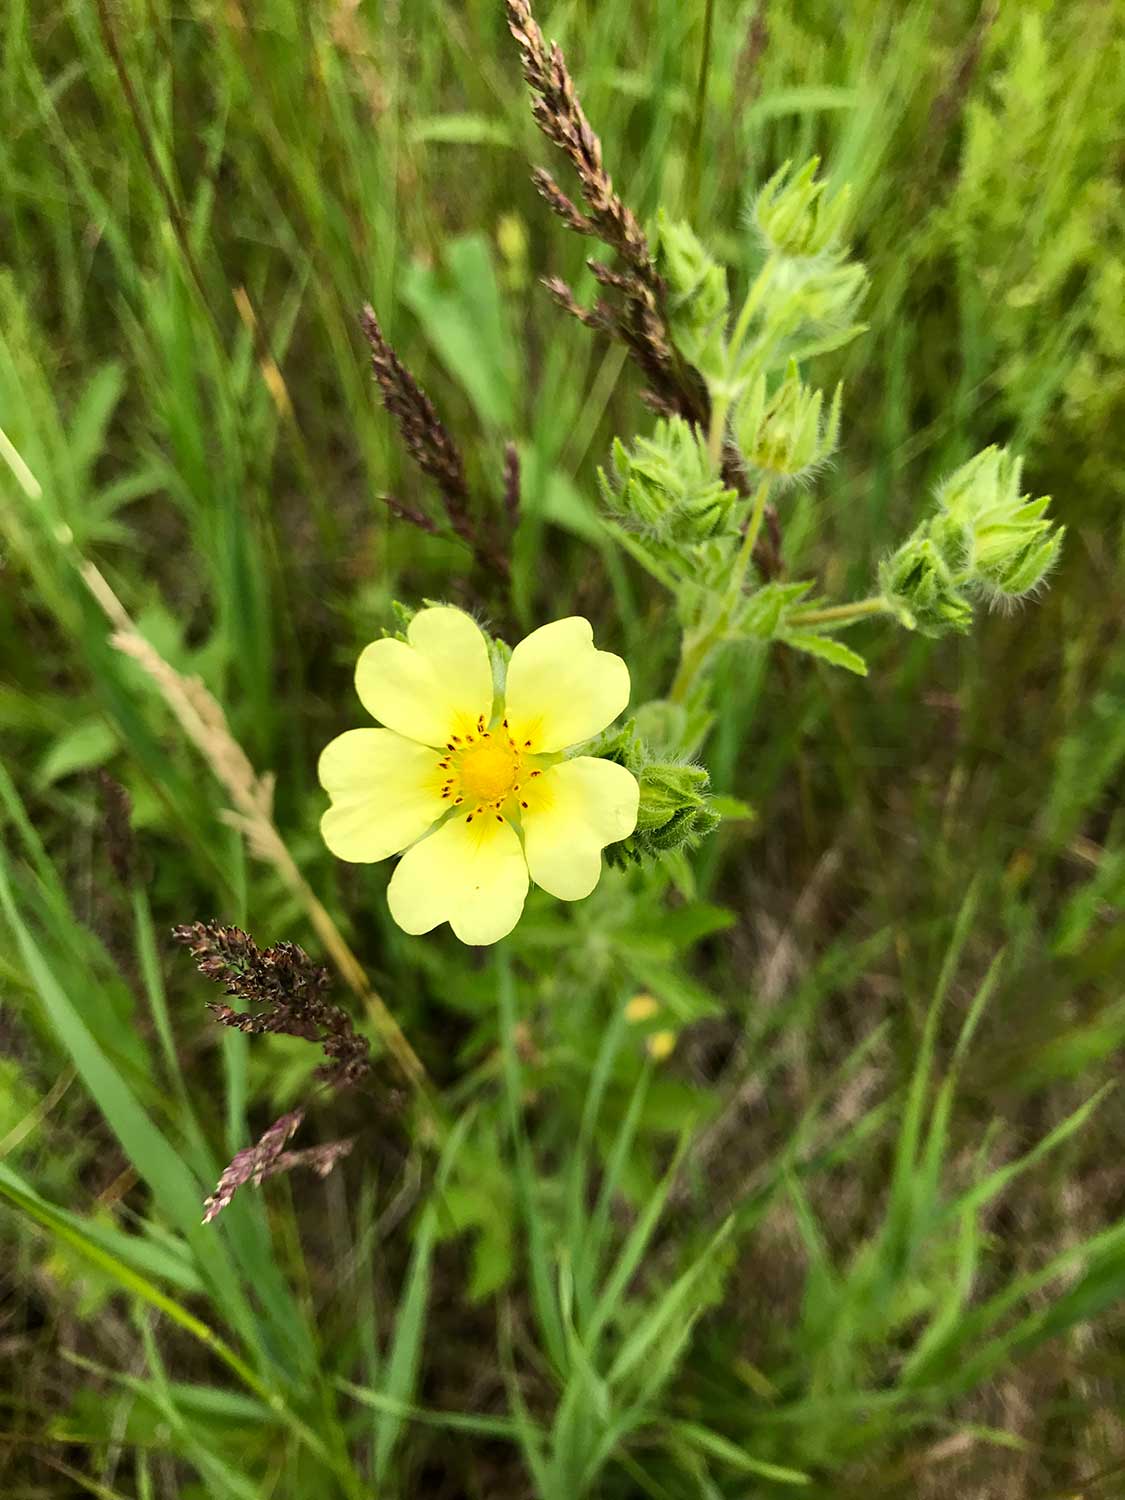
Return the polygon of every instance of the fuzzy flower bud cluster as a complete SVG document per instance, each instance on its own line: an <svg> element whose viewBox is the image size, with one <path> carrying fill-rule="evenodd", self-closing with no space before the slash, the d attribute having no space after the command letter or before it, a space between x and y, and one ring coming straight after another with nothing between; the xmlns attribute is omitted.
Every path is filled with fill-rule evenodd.
<svg viewBox="0 0 1125 1500"><path fill-rule="evenodd" d="M1002 598L1017 599L1036 589L1057 561L1065 531L1046 516L1050 497L1035 499L1019 493L1023 460L1005 450L992 445L950 476L937 493L948 531L963 549L964 565L982 592Z"/></svg>
<svg viewBox="0 0 1125 1500"><path fill-rule="evenodd" d="M722 819L711 803L709 773L704 767L668 755L638 735L633 719L618 733L597 745L596 754L625 766L637 779L641 790L635 831L616 845L606 858L614 864L631 864L653 859L662 854L691 847L716 829Z"/></svg>
<svg viewBox="0 0 1125 1500"><path fill-rule="evenodd" d="M817 177L818 159L813 158L793 176L787 163L754 197L748 213L765 257L738 321L746 336L736 338L728 378L744 390L759 373L784 368L790 360L803 360L844 346L863 330L855 318L867 281L864 265L851 259L842 237L849 205L846 188L828 196L826 181Z"/></svg>
<svg viewBox="0 0 1125 1500"><path fill-rule="evenodd" d="M765 376L759 376L746 392L735 413L734 430L740 449L747 462L756 468L784 480L795 480L809 476L831 456L837 446L841 413L842 385L837 387L827 414L823 413L823 393L808 386L802 380L795 362L791 361L784 379L772 394L767 397Z"/></svg>
<svg viewBox="0 0 1125 1500"><path fill-rule="evenodd" d="M705 374L721 368L729 305L729 294L726 270L711 254L686 222L671 219L662 210L658 213L654 246L656 266L666 288L668 322L676 346L692 365Z"/></svg>
<svg viewBox="0 0 1125 1500"><path fill-rule="evenodd" d="M814 156L795 175L791 174L791 162L786 162L768 181L758 194L754 204L754 220L763 239L773 251L787 257L817 257L835 249L839 242L849 208L849 189L845 187L831 196L826 195L826 182L816 176L820 159Z"/></svg>
<svg viewBox="0 0 1125 1500"><path fill-rule="evenodd" d="M598 480L604 502L611 515L633 522L663 541L697 543L731 529L736 493L726 488L715 473L705 447L695 428L679 417L658 421L651 437L637 439L631 450L615 439L612 452L612 478L599 469Z"/></svg>
<svg viewBox="0 0 1125 1500"><path fill-rule="evenodd" d="M934 523L927 520L879 567L879 588L887 604L903 626L932 637L969 631L973 609L961 581L932 535Z"/></svg>
<svg viewBox="0 0 1125 1500"><path fill-rule="evenodd" d="M952 474L938 489L938 511L880 566L879 587L889 607L907 627L932 636L968 630L972 614L972 598L983 596L994 601L1014 602L1037 589L1057 560L1065 531L1047 518L1048 497L1033 500L1019 491L1022 461L1007 450L993 446L983 451Z"/></svg>

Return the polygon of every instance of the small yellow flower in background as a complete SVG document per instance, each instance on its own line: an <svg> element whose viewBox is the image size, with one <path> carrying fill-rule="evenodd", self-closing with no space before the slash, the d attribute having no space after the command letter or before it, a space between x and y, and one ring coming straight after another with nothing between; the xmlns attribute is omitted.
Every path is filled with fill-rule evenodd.
<svg viewBox="0 0 1125 1500"><path fill-rule="evenodd" d="M531 880L562 901L589 896L599 880L602 848L634 832L640 792L635 776L616 763L587 755L564 759L563 752L597 735L624 710L631 690L628 669L618 656L595 649L590 623L577 615L545 625L524 639L512 652L503 697L496 696L487 640L473 620L458 608L438 606L417 612L404 641L387 638L366 646L356 666L356 689L365 709L386 728L349 730L330 742L319 759L319 780L332 801L320 824L324 840L336 857L353 862L375 862L406 850L387 888L392 918L409 934L422 934L447 921L462 942L485 946L507 935L518 922Z"/></svg>
<svg viewBox="0 0 1125 1500"><path fill-rule="evenodd" d="M628 1001L625 1007L625 1019L632 1024L636 1024L652 1018L657 1014L660 1008L659 1002L650 994L646 992L639 992Z"/></svg>
<svg viewBox="0 0 1125 1500"><path fill-rule="evenodd" d="M674 1052L677 1042L677 1036L675 1032L670 1030L663 1030L652 1033L647 1039L646 1046L650 1056L656 1063L666 1060Z"/></svg>

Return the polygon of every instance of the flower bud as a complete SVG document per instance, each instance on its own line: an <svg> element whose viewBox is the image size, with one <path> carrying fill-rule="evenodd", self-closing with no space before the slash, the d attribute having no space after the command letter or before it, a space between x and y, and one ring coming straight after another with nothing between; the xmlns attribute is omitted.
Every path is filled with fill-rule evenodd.
<svg viewBox="0 0 1125 1500"><path fill-rule="evenodd" d="M963 633L969 629L973 609L955 578L953 569L931 532L931 522L921 525L904 544L881 564L879 570L879 586L888 606L905 627L932 637L939 637L951 632Z"/></svg>
<svg viewBox="0 0 1125 1500"><path fill-rule="evenodd" d="M616 439L612 451L612 480L600 469L597 477L603 500L610 513L637 523L664 541L700 542L732 528L732 508L738 498L714 473L706 447L696 430L681 418L659 421L651 437L637 439L631 451Z"/></svg>
<svg viewBox="0 0 1125 1500"><path fill-rule="evenodd" d="M655 239L655 257L657 269L667 288L667 310L673 341L686 358L704 374L717 374L722 370L729 295L725 268L716 261L686 222L673 220L659 211Z"/></svg>
<svg viewBox="0 0 1125 1500"><path fill-rule="evenodd" d="M722 816L714 810L709 792L710 778L706 768L676 760L657 759L648 745L637 735L635 721L630 721L621 729L597 741L589 753L621 763L637 777L641 788L636 829L630 837L606 848L606 861L621 865L653 859L664 853L689 847L715 830Z"/></svg>
<svg viewBox="0 0 1125 1500"><path fill-rule="evenodd" d="M846 186L830 197L825 196L826 180L815 177L820 159L813 156L795 176L790 176L790 163L786 162L758 193L753 210L755 222L764 240L776 253L790 257L815 257L836 248L848 211L850 195Z"/></svg>
<svg viewBox="0 0 1125 1500"><path fill-rule="evenodd" d="M795 362L791 361L785 378L767 402L764 376L753 383L740 403L735 415L734 428L739 447L748 463L764 471L789 479L806 476L835 452L839 432L842 387L838 385L827 415L822 415L823 393L806 385L801 379Z"/></svg>
<svg viewBox="0 0 1125 1500"><path fill-rule="evenodd" d="M966 574L986 593L1014 600L1034 590L1055 564L1066 528L1056 528L1046 514L1050 498L1033 499L1020 493L1022 461L1005 449L992 446L984 450L950 476L939 489L938 502L948 527L960 540Z"/></svg>
<svg viewBox="0 0 1125 1500"><path fill-rule="evenodd" d="M702 767L666 762L652 762L642 768L638 777L641 790L636 831L629 838L609 848L623 862L637 862L691 846L712 832L722 819L710 806L708 772Z"/></svg>

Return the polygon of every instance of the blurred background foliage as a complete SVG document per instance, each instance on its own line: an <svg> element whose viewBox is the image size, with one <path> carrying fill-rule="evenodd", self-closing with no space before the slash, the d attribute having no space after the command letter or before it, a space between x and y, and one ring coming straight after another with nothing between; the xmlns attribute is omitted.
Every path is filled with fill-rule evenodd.
<svg viewBox="0 0 1125 1500"><path fill-rule="evenodd" d="M561 274L589 298L584 245L552 223L527 178L545 152L496 0L9 0L0 23L0 426L7 438L0 481L1 1191L0 1479L6 1496L666 1496L1123 1494L1125 1116L1112 1083L1125 1037L1125 654L1121 629L1125 479L1125 10L1119 0L852 4L655 0L544 3L538 19L563 44L618 188L639 214L685 214L743 285L754 251L745 200L784 161L815 153L852 192L851 236L870 270L866 336L816 365L819 384L846 381L842 453L814 486L781 499L785 562L845 595L865 593L879 558L925 509L934 483L988 442L1012 442L1069 536L1043 601L940 644L865 625L866 681L750 647L730 659L706 760L733 816L696 855L643 874L614 871L576 908L536 899L502 955L481 960L447 935L407 939L385 915L386 870L336 865L318 840L317 750L356 718L351 663L400 599L453 598L510 635L577 611L631 664L637 702L665 691L677 641L661 599L598 524L595 475L611 444L651 425L623 356L559 313L537 280ZM226 800L136 664L117 652L76 568L94 559L146 636L176 668L203 677L258 769L275 771L277 824L434 1076L454 1127L439 1156L390 1082L310 1115L309 1139L356 1133L353 1156L328 1180L282 1179L203 1229L199 1209L224 1160L308 1089L315 1056L298 1041L215 1034L200 979L165 936L173 923L214 916L317 949L300 904L221 818ZM501 525L503 444L519 444L524 486L509 589L474 570L464 545L396 520L383 495L442 517L375 398L356 314L366 299L462 444L481 514ZM133 799L131 868L112 862L102 770Z"/></svg>

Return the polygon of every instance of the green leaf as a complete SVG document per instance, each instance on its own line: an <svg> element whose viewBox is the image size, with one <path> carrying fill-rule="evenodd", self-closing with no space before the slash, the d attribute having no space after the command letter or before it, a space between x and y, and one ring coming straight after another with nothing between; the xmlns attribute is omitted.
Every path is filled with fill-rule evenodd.
<svg viewBox="0 0 1125 1500"><path fill-rule="evenodd" d="M757 821L758 814L752 805L734 796L712 794L709 807L725 821L741 821L752 822Z"/></svg>
<svg viewBox="0 0 1125 1500"><path fill-rule="evenodd" d="M802 1486L811 1483L810 1476L800 1471L755 1459L725 1437L697 1424L686 1422L674 1422L671 1427L675 1436L733 1468L785 1484Z"/></svg>
<svg viewBox="0 0 1125 1500"><path fill-rule="evenodd" d="M4 862L0 859L0 905L14 935L19 951L46 1013L89 1092L140 1176L147 1182L157 1205L191 1246L197 1267L226 1316L252 1347L260 1347L260 1335L255 1318L222 1240L201 1225L201 1206L205 1191L142 1105L86 1025L76 1005L64 991L19 912Z"/></svg>
<svg viewBox="0 0 1125 1500"><path fill-rule="evenodd" d="M859 101L858 90L826 85L822 86L800 86L774 90L762 96L742 117L747 126L769 119L791 114L801 115L819 111L846 110L855 108Z"/></svg>
<svg viewBox="0 0 1125 1500"><path fill-rule="evenodd" d="M45 754L36 771L36 782L41 789L72 774L104 765L118 748L118 737L109 724L100 716L80 722L60 735Z"/></svg>
<svg viewBox="0 0 1125 1500"><path fill-rule="evenodd" d="M383 1393L405 1408L413 1401L426 1326L432 1256L437 1237L441 1199L446 1183L472 1119L472 1112L466 1112L457 1123L446 1143L436 1177L433 1193L414 1232L413 1251L391 1345L383 1373ZM376 1484L381 1488L405 1419L394 1410L381 1411L375 1423L374 1465Z"/></svg>
<svg viewBox="0 0 1125 1500"><path fill-rule="evenodd" d="M485 236L473 235L449 241L438 270L415 263L403 278L402 297L419 320L443 363L469 396L481 421L489 428L509 436L516 425L519 362L493 268L491 250Z"/></svg>
<svg viewBox="0 0 1125 1500"><path fill-rule="evenodd" d="M41 1222L67 1226L77 1236L100 1249L108 1256L146 1277L154 1277L186 1294L197 1295L204 1293L205 1287L192 1261L190 1252L182 1240L169 1236L160 1239L125 1233L114 1226L108 1217L88 1218L54 1206L41 1197L25 1180L4 1163L0 1163L0 1193L7 1189L14 1202L19 1199L29 1212L34 1209Z"/></svg>
<svg viewBox="0 0 1125 1500"><path fill-rule="evenodd" d="M809 633L786 633L781 638L786 644L795 649L820 658L835 666L843 668L861 676L867 676L867 665L864 658L835 638Z"/></svg>
<svg viewBox="0 0 1125 1500"><path fill-rule="evenodd" d="M503 121L475 113L466 112L419 118L407 131L407 139L413 144L427 144L484 145L511 148L513 143L509 129Z"/></svg>
<svg viewBox="0 0 1125 1500"><path fill-rule="evenodd" d="M67 427L69 457L74 466L76 477L82 479L100 454L104 444L106 429L123 392L125 384L124 370L119 362L113 361L104 365L91 376L76 406L70 414Z"/></svg>

